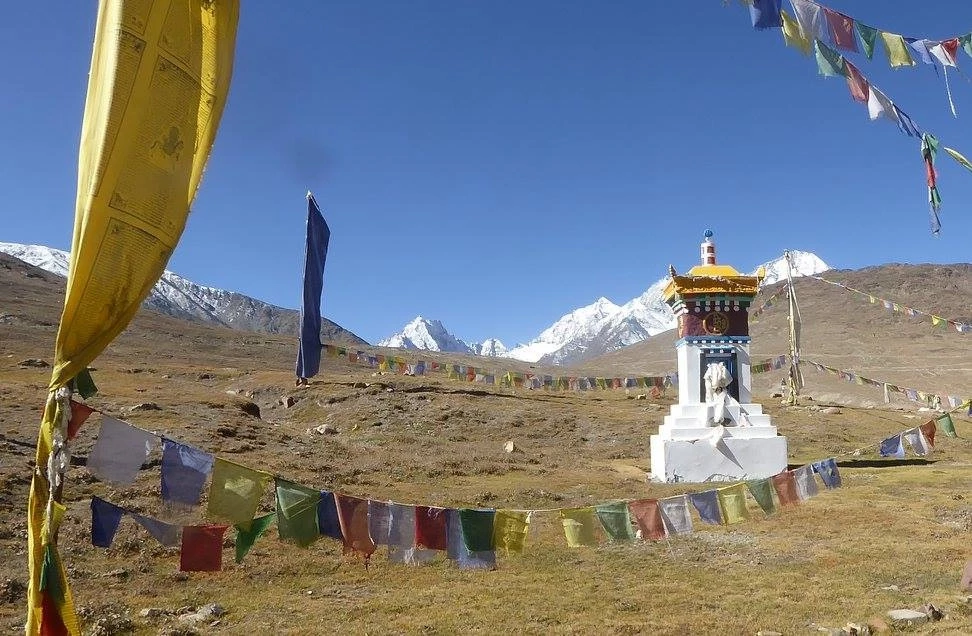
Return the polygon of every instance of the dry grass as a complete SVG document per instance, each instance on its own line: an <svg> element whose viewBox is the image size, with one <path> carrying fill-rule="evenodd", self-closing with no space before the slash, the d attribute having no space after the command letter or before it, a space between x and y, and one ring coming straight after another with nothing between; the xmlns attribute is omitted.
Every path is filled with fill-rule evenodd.
<svg viewBox="0 0 972 636"><path fill-rule="evenodd" d="M65 493L70 511L59 541L88 629L112 610L130 614L138 633L174 633L176 617L139 618L138 610L154 606L170 611L217 601L229 611L216 625L198 628L203 633L453 633L458 631L549 633L755 634L760 628L801 634L931 602L946 609L950 619L915 630L926 633L972 633L972 609L957 602L959 571L972 555L972 421L956 416L960 439L939 438L935 454L927 460L881 461L871 453L842 460L843 487L767 518L753 507L753 520L730 527L697 526L694 535L665 541L567 549L555 513L536 514L525 554L501 558L496 572L460 572L443 559L421 568L390 565L379 551L369 567L341 555L337 543L324 538L306 550L278 541L272 530L238 566L227 548L222 573L179 573L177 550L164 550L127 518L110 550L91 548L87 502L94 493L153 515L158 509L158 467L144 470L134 487L114 491L90 477L83 465L71 468ZM372 371L329 361L325 373L304 390L291 388L291 339L204 328L145 314L97 362L98 406L141 427L160 431L224 456L310 485L368 497L426 504L530 508L568 507L627 497L659 497L702 487L647 484L648 442L672 398L653 403L626 398L624 391L561 393L503 391L434 377L372 376ZM36 427L49 369L19 369L19 360L46 357L54 337L50 317L59 301L22 291L17 302L3 308L19 319L0 327L0 448L0 577L25 582L25 505ZM777 406L765 393L759 396L790 443L791 464L797 465L864 446L924 421L914 410L845 408L838 414ZM15 632L23 620L23 596L0 599L0 629ZM84 429L75 450L80 459L89 451L97 426ZM327 437L306 430L321 423L334 423L339 434ZM261 420L239 409L246 400L261 406ZM139 402L156 402L160 411L128 411ZM289 410L276 403L283 394L299 399ZM502 446L511 438L522 451L507 455Z"/></svg>

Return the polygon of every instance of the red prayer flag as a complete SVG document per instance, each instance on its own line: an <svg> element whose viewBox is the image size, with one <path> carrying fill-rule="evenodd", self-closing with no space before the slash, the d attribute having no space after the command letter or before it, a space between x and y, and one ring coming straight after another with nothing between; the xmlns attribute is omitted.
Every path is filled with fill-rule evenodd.
<svg viewBox="0 0 972 636"><path fill-rule="evenodd" d="M789 505L798 503L800 500L797 493L795 476L792 471L786 470L781 473L772 477L772 481L781 505Z"/></svg>
<svg viewBox="0 0 972 636"><path fill-rule="evenodd" d="M339 522L343 537L345 554L353 553L360 554L367 560L377 548L370 535L368 519L368 500L350 496L333 493L337 506Z"/></svg>
<svg viewBox="0 0 972 636"><path fill-rule="evenodd" d="M71 415L68 424L68 440L73 439L83 424L94 411L91 407L71 399L70 403L71 409Z"/></svg>
<svg viewBox="0 0 972 636"><path fill-rule="evenodd" d="M416 527L416 546L437 550L447 550L448 543L447 538L447 520L444 508L434 507L417 506L415 511Z"/></svg>
<svg viewBox="0 0 972 636"><path fill-rule="evenodd" d="M183 528L180 564L180 571L221 571L223 535L229 526L223 525L208 524L197 526L187 526Z"/></svg>
<svg viewBox="0 0 972 636"><path fill-rule="evenodd" d="M934 447L934 441L937 428L936 422L933 420L929 420L929 421L921 425L919 429L926 439L930 447Z"/></svg>
<svg viewBox="0 0 972 636"><path fill-rule="evenodd" d="M628 508L642 534L642 538L646 538L654 540L659 540L666 537L666 531L659 507L657 499L647 499L628 502Z"/></svg>
<svg viewBox="0 0 972 636"><path fill-rule="evenodd" d="M848 61L846 61L847 78L846 79L851 96L856 102L867 103L869 98L869 85L867 81L856 67Z"/></svg>
<svg viewBox="0 0 972 636"><path fill-rule="evenodd" d="M850 17L825 7L823 7L824 13L833 38L833 43L837 48L854 52L858 51L857 43L854 35L855 31L854 20Z"/></svg>
<svg viewBox="0 0 972 636"><path fill-rule="evenodd" d="M940 42L943 49L947 54L954 65L956 61L957 52L959 45L959 38L953 38Z"/></svg>

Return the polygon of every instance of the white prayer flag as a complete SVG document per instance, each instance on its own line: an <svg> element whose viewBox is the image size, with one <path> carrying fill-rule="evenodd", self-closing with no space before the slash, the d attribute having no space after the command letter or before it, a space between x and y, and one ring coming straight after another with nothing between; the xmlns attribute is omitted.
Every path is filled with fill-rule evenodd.
<svg viewBox="0 0 972 636"><path fill-rule="evenodd" d="M132 483L151 450L159 441L155 435L134 427L127 423L104 415L96 443L88 458L87 465L88 469L101 480L120 486L126 486Z"/></svg>

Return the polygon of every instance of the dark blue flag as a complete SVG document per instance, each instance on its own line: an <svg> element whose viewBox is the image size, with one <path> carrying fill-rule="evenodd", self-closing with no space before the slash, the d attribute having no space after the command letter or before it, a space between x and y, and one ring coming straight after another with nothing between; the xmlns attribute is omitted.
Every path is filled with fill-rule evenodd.
<svg viewBox="0 0 972 636"><path fill-rule="evenodd" d="M174 502L193 507L199 503L206 479L213 470L214 456L199 449L163 438L163 450L161 470L161 491L163 500Z"/></svg>
<svg viewBox="0 0 972 636"><path fill-rule="evenodd" d="M330 234L327 224L313 195L308 193L308 212L306 228L306 239L303 282L303 293L300 320L299 347L296 366L296 374L298 378L310 378L319 372L322 346L320 335L322 319L320 310L323 287L323 275Z"/></svg>
<svg viewBox="0 0 972 636"><path fill-rule="evenodd" d="M124 510L94 495L90 505L92 514L91 527L91 538L93 546L106 548L110 547L119 526Z"/></svg>
<svg viewBox="0 0 972 636"><path fill-rule="evenodd" d="M318 523L320 534L332 538L339 540L343 540L343 534L340 527L338 512L335 500L332 492L326 491L321 491L321 496L318 506Z"/></svg>
<svg viewBox="0 0 972 636"><path fill-rule="evenodd" d="M773 28L780 28L782 25L781 8L782 0L754 0L749 4L753 27L758 30Z"/></svg>

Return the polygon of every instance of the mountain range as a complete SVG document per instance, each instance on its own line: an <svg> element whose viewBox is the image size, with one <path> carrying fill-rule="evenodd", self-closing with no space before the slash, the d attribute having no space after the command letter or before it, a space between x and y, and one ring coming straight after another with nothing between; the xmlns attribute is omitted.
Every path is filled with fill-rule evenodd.
<svg viewBox="0 0 972 636"><path fill-rule="evenodd" d="M296 310L278 307L242 294L197 284L166 269L143 305L168 316L243 330L276 334L297 334L300 313ZM27 263L62 277L67 277L70 256L68 252L45 246L0 242L0 251ZM325 318L322 322L322 340L352 344L367 344L364 340L337 324Z"/></svg>
<svg viewBox="0 0 972 636"><path fill-rule="evenodd" d="M467 353L486 356L497 356L544 364L570 365L623 348L675 327L675 316L661 295L669 280L667 276L651 285L645 292L620 306L603 297L590 304L567 313L529 342L507 349L498 339L489 339L482 343L467 343L449 332L440 321L419 316L406 325L401 331L379 342L379 346ZM820 273L831 268L821 259L811 252L790 251L794 277ZM763 284L770 285L786 277L786 260L782 257L761 265L766 272Z"/></svg>

